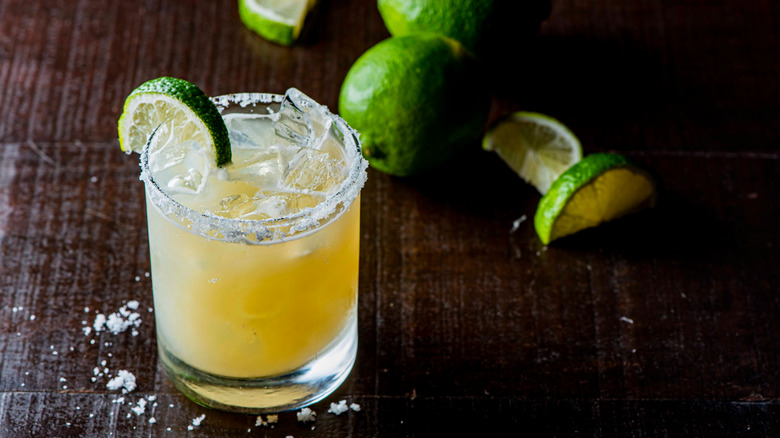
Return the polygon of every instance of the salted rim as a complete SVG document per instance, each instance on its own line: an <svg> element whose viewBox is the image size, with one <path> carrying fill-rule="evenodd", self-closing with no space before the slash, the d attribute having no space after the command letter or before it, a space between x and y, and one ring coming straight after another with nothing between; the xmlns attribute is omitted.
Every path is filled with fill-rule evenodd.
<svg viewBox="0 0 780 438"><path fill-rule="evenodd" d="M337 219L346 211L357 197L367 178L368 163L362 156L359 134L340 117L331 113L325 106L321 106L343 136L343 143L345 155L351 162L349 174L336 191L316 206L307 208L291 215L261 220L231 219L197 211L178 202L162 190L154 179L149 168L149 147L155 137L157 129L152 133L142 149L140 162L141 174L139 179L145 183L146 192L154 207L158 209L166 219L171 220L171 216L179 219L173 222L178 226L182 226L181 220L189 221L185 230L212 240L258 245L267 245L299 238ZM234 105L243 107L280 103L285 99L283 95L263 93L235 93L211 98L220 113ZM289 227L286 233L279 229ZM334 216L340 205L342 209ZM329 219L322 225L324 219Z"/></svg>

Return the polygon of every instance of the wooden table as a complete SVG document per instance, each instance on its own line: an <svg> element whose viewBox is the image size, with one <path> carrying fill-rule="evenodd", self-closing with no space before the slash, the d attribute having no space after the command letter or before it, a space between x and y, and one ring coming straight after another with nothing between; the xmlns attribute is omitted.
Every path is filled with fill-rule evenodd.
<svg viewBox="0 0 780 438"><path fill-rule="evenodd" d="M780 134L780 6L776 1L555 1L552 15L531 47L506 47L506 56L519 62L514 86L496 82L491 120L513 110L532 110L558 117L580 137L586 152L617 151L652 167L666 187L659 208L544 248L527 220L510 233L514 219L533 216L539 197L495 156L474 148L444 168L418 179L397 179L372 170L363 192L358 361L347 381L333 396L315 405L316 423L298 424L294 413L283 413L276 428L256 427L254 417L213 412L189 402L169 384L158 362L154 328L145 211L137 157L120 154L115 127L126 95L141 82L164 74L189 79L211 95L240 91L282 92L293 85L335 110L342 80L356 57L388 35L373 0L324 0L297 47L285 48L264 41L241 26L234 1L0 0L0 436L388 436L631 436L780 436L780 295L778 289ZM138 335L81 332L100 313L116 312L127 300L139 300L142 319ZM119 392L106 389L107 377L92 374L95 367L134 372L138 388L118 404ZM329 402L358 402L363 410L337 416L326 413ZM141 416L129 411L141 397L155 395ZM207 415L200 427L186 430L201 413Z"/></svg>

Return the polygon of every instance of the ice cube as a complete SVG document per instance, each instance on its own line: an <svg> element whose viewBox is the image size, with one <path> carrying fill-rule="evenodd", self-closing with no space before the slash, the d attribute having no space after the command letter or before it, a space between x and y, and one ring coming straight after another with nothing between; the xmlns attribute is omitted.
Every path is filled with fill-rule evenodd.
<svg viewBox="0 0 780 438"><path fill-rule="evenodd" d="M186 157L188 152L194 147L197 147L195 141L186 141L180 143L171 145L151 151L150 158L150 168L153 173L156 173L183 162Z"/></svg>
<svg viewBox="0 0 780 438"><path fill-rule="evenodd" d="M219 205L211 209L207 209L210 213L227 218L234 219L240 218L250 210L253 208L252 204L248 195L242 193L242 194L228 196L219 201Z"/></svg>
<svg viewBox="0 0 780 438"><path fill-rule="evenodd" d="M287 171L288 163L300 149L300 147L292 146L275 145L266 149L244 150L234 150L233 160L231 164L225 167L226 179L233 181L242 181L250 183L258 187L278 187Z"/></svg>
<svg viewBox="0 0 780 438"><path fill-rule="evenodd" d="M202 174L197 169L187 169L185 173L174 175L165 186L172 192L179 193L198 193L202 190L205 180Z"/></svg>
<svg viewBox="0 0 780 438"><path fill-rule="evenodd" d="M316 148L321 143L321 139L327 135L331 125L332 120L327 108L319 104L295 88L289 88L286 93L282 102L275 128L276 134L280 137L300 146Z"/></svg>
<svg viewBox="0 0 780 438"><path fill-rule="evenodd" d="M318 193L307 193L285 190L263 190L256 194L253 201L255 207L254 214L275 218L297 213L304 209L314 207L324 200L325 196Z"/></svg>
<svg viewBox="0 0 780 438"><path fill-rule="evenodd" d="M303 147L308 147L312 141L312 136L314 131L312 121L307 112L305 107L295 93L290 93L298 90L290 89L285 95L279 111L276 116L276 120L274 124L274 131L278 137L287 141L291 144Z"/></svg>
<svg viewBox="0 0 780 438"><path fill-rule="evenodd" d="M255 114L233 113L224 116L224 120L229 133L232 149L257 148L270 145L273 141L274 137L274 133L273 116L268 114Z"/></svg>
<svg viewBox="0 0 780 438"><path fill-rule="evenodd" d="M327 193L339 185L346 177L346 167L343 160L332 158L328 153L312 149L302 148L289 162L288 169L283 181L283 185L288 188L303 192L316 192Z"/></svg>
<svg viewBox="0 0 780 438"><path fill-rule="evenodd" d="M186 141L184 142L171 144L156 148L150 153L150 168L154 178L160 186L166 188L173 193L185 193L190 194L199 193L203 190L207 177L214 167L213 160L206 151L197 141Z"/></svg>

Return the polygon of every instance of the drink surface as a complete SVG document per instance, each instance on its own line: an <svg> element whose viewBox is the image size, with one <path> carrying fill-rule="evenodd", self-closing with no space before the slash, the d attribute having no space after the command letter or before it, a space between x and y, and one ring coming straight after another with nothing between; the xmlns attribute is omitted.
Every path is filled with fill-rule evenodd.
<svg viewBox="0 0 780 438"><path fill-rule="evenodd" d="M246 378L280 375L305 365L341 339L356 319L359 232L359 196L341 198L342 206L334 209L333 199L343 194L357 157L345 148L345 132L339 131L328 111L295 90L290 90L283 100L269 105L230 105L222 114L230 134L233 162L218 169L198 144L179 143L164 132L157 132L150 143L148 167L155 184L166 196L203 215L202 220L212 224L206 231L192 221L184 220L153 196L154 190L147 189L147 208L158 341L176 357L194 368L219 376ZM274 232L245 233L238 240L219 226L238 224ZM274 228L277 222L286 225Z"/></svg>

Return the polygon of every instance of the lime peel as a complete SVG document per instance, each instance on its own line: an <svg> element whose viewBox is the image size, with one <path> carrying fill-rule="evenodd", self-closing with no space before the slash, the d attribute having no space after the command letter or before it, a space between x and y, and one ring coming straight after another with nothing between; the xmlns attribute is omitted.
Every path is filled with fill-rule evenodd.
<svg viewBox="0 0 780 438"><path fill-rule="evenodd" d="M646 208L654 206L657 198L657 185L654 178L646 171L625 157L617 154L596 153L588 156L565 172L555 181L548 192L540 201L534 220L534 225L542 243L547 244L554 240Z"/></svg>
<svg viewBox="0 0 780 438"><path fill-rule="evenodd" d="M137 88L127 97L118 125L118 132L121 149L127 153L140 152L152 132L160 125L170 124L179 131L175 134L180 141L189 138L196 139L210 154L218 166L226 164L231 160L230 142L226 126L214 103L195 85L182 79L167 77L162 77L145 82Z"/></svg>
<svg viewBox="0 0 780 438"><path fill-rule="evenodd" d="M241 20L247 28L268 40L286 46L292 45L297 40L307 15L317 0L239 0L239 15Z"/></svg>

